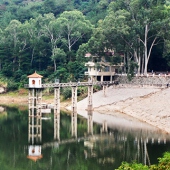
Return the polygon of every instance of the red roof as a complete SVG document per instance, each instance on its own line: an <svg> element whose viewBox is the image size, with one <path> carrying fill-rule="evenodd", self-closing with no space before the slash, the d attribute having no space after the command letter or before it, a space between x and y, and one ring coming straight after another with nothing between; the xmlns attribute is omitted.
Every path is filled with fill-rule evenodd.
<svg viewBox="0 0 170 170"><path fill-rule="evenodd" d="M33 73L33 74L26 77L30 78L41 78L44 77L36 73L36 70L35 73Z"/></svg>
<svg viewBox="0 0 170 170"><path fill-rule="evenodd" d="M36 162L38 160L44 157L42 156L44 155L40 155L38 156L27 156L27 158L32 160Z"/></svg>

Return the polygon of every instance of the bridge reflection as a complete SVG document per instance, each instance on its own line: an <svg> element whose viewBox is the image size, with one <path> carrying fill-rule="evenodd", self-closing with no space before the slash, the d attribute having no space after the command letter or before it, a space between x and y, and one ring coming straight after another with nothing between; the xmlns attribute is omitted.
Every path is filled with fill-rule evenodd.
<svg viewBox="0 0 170 170"><path fill-rule="evenodd" d="M37 160L42 158L43 157L41 153L41 149L42 135L42 121L41 116L36 115L38 116L31 115L33 116L29 116L28 127L28 143L30 144L28 148L28 154L27 158L32 160L36 162Z"/></svg>
<svg viewBox="0 0 170 170"><path fill-rule="evenodd" d="M41 155L41 150L50 147L55 148L59 148L59 146L71 143L76 143L83 142L85 147L84 152L85 160L89 157L97 157L97 154L95 154L95 150L97 147L101 150L109 150L117 147L118 149L122 151L122 156L123 154L124 159L128 157L132 157L131 151L129 150L132 142L135 149L134 159L138 161L142 160L143 164L150 164L149 153L148 155L147 144L165 144L170 138L168 135L157 132L151 132L146 130L136 131L132 129L127 129L127 131L119 129L110 129L107 125L107 121L103 121L103 123L99 125L100 127L100 133L94 133L93 126L94 126L93 117L93 111L88 109L87 114L87 130L86 135L82 136L77 136L77 114L70 114L71 129L70 133L72 137L69 139L60 139L60 124L61 120L60 119L60 115L54 111L54 140L51 142L42 142L42 125L43 117L39 115L34 115L28 116L28 139L29 145L28 150L28 154L27 158L36 161L39 159L43 158L42 153ZM128 140L129 134L133 134L133 140ZM101 158L98 162L102 162ZM107 161L113 161L108 159Z"/></svg>

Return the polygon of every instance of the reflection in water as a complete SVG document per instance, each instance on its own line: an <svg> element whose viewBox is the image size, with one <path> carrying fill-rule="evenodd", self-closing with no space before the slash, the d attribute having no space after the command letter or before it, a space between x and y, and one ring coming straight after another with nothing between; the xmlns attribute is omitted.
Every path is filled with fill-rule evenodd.
<svg viewBox="0 0 170 170"><path fill-rule="evenodd" d="M60 141L60 88L55 88L54 91L54 97L55 95L54 101L55 99L54 104L54 139Z"/></svg>
<svg viewBox="0 0 170 170"><path fill-rule="evenodd" d="M3 118L4 118L8 115L7 114L5 107L0 106L0 119Z"/></svg>
<svg viewBox="0 0 170 170"><path fill-rule="evenodd" d="M72 106L71 121L71 127L72 131L71 129L72 134L72 138L73 137L77 138L77 86L73 87L72 88Z"/></svg>
<svg viewBox="0 0 170 170"><path fill-rule="evenodd" d="M60 148L66 147L67 149L62 151L61 154L65 155L67 158L66 162L67 166L70 164L70 161L75 161L72 157L74 150L69 147L73 144L80 148L79 154L75 157L79 156L83 154L84 161L89 161L95 159L98 165L102 164L102 165L110 165L113 169L113 167L117 168L122 161L126 161L130 162L135 159L137 162L142 163L149 165L152 163L148 149L155 143L159 144L166 143L166 135L156 132L152 132L145 130L138 131L126 129L128 131L121 130L121 128L113 129L107 126L107 122L105 119L98 129L98 131L94 130L96 125L93 122L93 111L88 109L87 114L87 135L77 136L78 126L79 121L77 121L77 113L73 112L71 115L71 119L70 123L71 127L71 138L64 139L60 139L60 131L63 131L60 127L60 113L54 112L54 141L42 142L42 116L29 116L28 131L28 140L29 144L28 150L28 154L27 158L36 161L43 157L40 149L44 150L48 148L52 148L60 153ZM55 159L51 154L50 158L51 160ZM106 166L106 170L110 168ZM81 144L82 142L83 146Z"/></svg>
<svg viewBox="0 0 170 170"><path fill-rule="evenodd" d="M77 116L77 138L72 137L71 126L71 115L62 112L57 119L59 121L54 121L54 116L50 114L47 116L52 118L50 119L41 119L37 116L28 116L28 110L18 110L18 108L6 108L7 115L5 119L0 117L0 132L1 136L0 141L0 155L1 169L7 169L16 170L20 169L26 170L35 169L33 170L46 169L52 170L61 169L59 170L70 169L78 170L83 169L112 170L118 168L122 161L131 162L135 160L136 162L148 164L157 164L157 158L162 156L165 151L170 151L170 135L161 133L160 131L152 131L151 129L143 128L139 129L131 128L125 128L115 123L117 118L112 116L112 123L115 127L110 126L110 122L106 119L105 114L103 120L107 120L107 132L101 132L100 129L103 129L103 122L96 124L95 121L96 112L90 113L86 111L87 119ZM44 118L45 114L40 118ZM87 130L91 128L91 130Z"/></svg>
<svg viewBox="0 0 170 170"><path fill-rule="evenodd" d="M87 127L88 131L86 132L90 135L93 135L93 114L92 110L88 110L87 115L88 113L87 123Z"/></svg>
<svg viewBox="0 0 170 170"><path fill-rule="evenodd" d="M102 124L101 134L102 133L107 133L108 131L107 125L107 121L105 119Z"/></svg>
<svg viewBox="0 0 170 170"><path fill-rule="evenodd" d="M41 144L40 146L42 139L42 123L41 116L33 116L33 115L28 117L29 121L28 126L28 141L29 145L28 150L28 154L27 158L33 160L33 161L37 161L37 160L42 158L43 157L41 153Z"/></svg>
<svg viewBox="0 0 170 170"><path fill-rule="evenodd" d="M72 134L72 138L73 137L77 138L77 113L76 112L72 112L71 117L71 127L72 131L71 129Z"/></svg>
<svg viewBox="0 0 170 170"><path fill-rule="evenodd" d="M54 117L54 140L56 140L60 141L60 114L55 114Z"/></svg>

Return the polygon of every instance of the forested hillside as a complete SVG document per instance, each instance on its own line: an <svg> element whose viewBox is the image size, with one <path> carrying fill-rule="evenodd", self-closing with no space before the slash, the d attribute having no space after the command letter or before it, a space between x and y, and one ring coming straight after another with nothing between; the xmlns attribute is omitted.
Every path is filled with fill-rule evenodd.
<svg viewBox="0 0 170 170"><path fill-rule="evenodd" d="M87 59L83 56L89 51L92 55L104 56L110 50L114 51L113 56L109 56L111 64L118 64L123 61L124 67L119 72L146 74L150 70L159 71L169 71L170 61L170 1L158 0L68 0L0 0L0 72L1 78L6 78L17 87L21 87L27 83L27 75L32 74L35 70L44 76L44 80L53 82L56 78L60 79L60 82L75 81L79 79L84 79L84 72L86 69L84 65Z"/></svg>

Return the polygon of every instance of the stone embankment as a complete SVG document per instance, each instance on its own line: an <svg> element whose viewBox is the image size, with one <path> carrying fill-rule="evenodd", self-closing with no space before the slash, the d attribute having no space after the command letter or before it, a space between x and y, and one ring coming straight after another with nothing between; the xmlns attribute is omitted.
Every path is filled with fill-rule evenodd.
<svg viewBox="0 0 170 170"><path fill-rule="evenodd" d="M122 116L123 113L125 117L128 115L141 121L163 130L165 132L170 133L170 129L169 125L170 121L170 107L169 109L170 101L170 88L167 88L166 84L170 80L164 77L165 82L161 85L161 83L156 84L152 86L147 83L138 85L125 83L117 86L112 86L107 88L105 95L102 90L93 94L93 111L97 116L95 121L97 122L100 115L96 114L99 113L102 115L107 115L107 114L112 115L119 115L118 112ZM78 103L78 113L83 116L87 118L87 98ZM153 80L157 81L162 82L162 79L156 78L150 80ZM70 106L68 109L71 110Z"/></svg>
<svg viewBox="0 0 170 170"><path fill-rule="evenodd" d="M155 75L153 74L147 74L146 76L142 75L137 75L130 81L128 80L127 75L117 75L116 74L115 79L122 84L127 85L125 84L130 84L144 86L148 85L151 86L165 86L170 83L170 75L164 74Z"/></svg>
<svg viewBox="0 0 170 170"><path fill-rule="evenodd" d="M168 133L170 133L170 129L169 125L170 121L170 107L169 109L170 101L170 90L169 88L163 89L152 89L149 93L148 89L141 89L135 88L131 89L125 88L123 91L123 88L118 90L114 90L118 92L115 92L113 97L114 99L114 96L118 99L117 102L111 103L112 102L105 104L107 105L99 106L98 106L93 109L101 113L113 112L117 112L125 114L133 117L145 122L158 128ZM120 100L120 96L120 92L121 90L123 96L124 96L124 99ZM131 92L132 97L128 97L128 92L129 94L131 90ZM111 102L111 97L109 94L108 98ZM141 90L141 94L139 93ZM119 97L117 97L118 94ZM119 90L119 95L118 93ZM124 90L124 94L123 93Z"/></svg>

